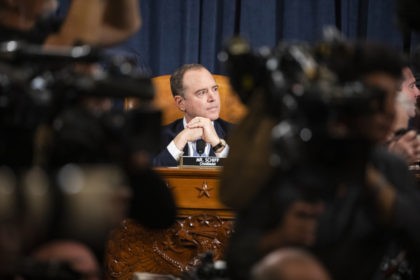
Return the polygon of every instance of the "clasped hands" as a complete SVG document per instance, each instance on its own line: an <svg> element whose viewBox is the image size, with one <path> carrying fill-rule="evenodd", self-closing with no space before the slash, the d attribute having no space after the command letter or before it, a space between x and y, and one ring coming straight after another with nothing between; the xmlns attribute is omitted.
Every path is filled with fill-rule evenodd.
<svg viewBox="0 0 420 280"><path fill-rule="evenodd" d="M216 145L220 142L220 139L216 132L213 124L211 120L207 118L203 117L196 117L191 120L183 130L174 138L174 142L177 148L182 151L187 143L188 142L195 141L199 139L203 139L206 143L210 143L212 147Z"/></svg>

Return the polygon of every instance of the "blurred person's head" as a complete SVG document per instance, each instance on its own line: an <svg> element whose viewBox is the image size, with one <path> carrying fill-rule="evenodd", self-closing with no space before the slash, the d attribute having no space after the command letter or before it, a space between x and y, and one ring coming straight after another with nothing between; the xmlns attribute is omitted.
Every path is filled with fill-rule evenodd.
<svg viewBox="0 0 420 280"><path fill-rule="evenodd" d="M318 260L310 254L300 249L288 248L279 249L270 253L257 263L253 267L251 271L251 279L254 280L329 280L330 278L326 270Z"/></svg>
<svg viewBox="0 0 420 280"><path fill-rule="evenodd" d="M76 272L80 273L84 279L95 280L100 279L100 266L96 257L91 249L87 246L77 241L69 240L55 240L42 245L33 252L32 256L35 260L45 262L59 262L66 263Z"/></svg>
<svg viewBox="0 0 420 280"><path fill-rule="evenodd" d="M408 112L411 106L409 99L408 101L408 96L400 91L397 96L395 104L395 117L392 126L391 130L388 135L386 143L390 151L393 151L405 158L411 159L407 154L406 146L406 142L402 142L404 144L400 144L399 139L408 131L409 121L410 118Z"/></svg>
<svg viewBox="0 0 420 280"><path fill-rule="evenodd" d="M220 105L219 87L211 73L203 66L199 64L186 64L177 69L172 75L170 80L172 93L174 97L177 106L185 115L187 122L196 117L204 117L213 120L219 119Z"/></svg>
<svg viewBox="0 0 420 280"><path fill-rule="evenodd" d="M403 76L403 80L401 86L401 92L405 95L406 95L408 103L406 104L408 105L407 110L409 117L415 117L416 113L416 103L417 99L420 94L420 92L419 88L417 88L416 84L416 80L413 74L411 69L408 67L404 67L402 72Z"/></svg>
<svg viewBox="0 0 420 280"><path fill-rule="evenodd" d="M358 137L365 138L373 143L379 143L385 141L391 130L395 115L395 100L401 84L402 70L404 62L400 53L384 45L371 43L357 43L359 44L349 45L350 50L346 55L341 57L337 56L330 60L328 66L337 76L339 81L344 84L357 81L363 84L365 88L366 102L366 109L355 116L350 117L344 121L348 129L348 133ZM334 60L338 57L338 61Z"/></svg>
<svg viewBox="0 0 420 280"><path fill-rule="evenodd" d="M399 130L406 129L408 128L409 122L410 117L409 112L412 108L411 103L407 96L401 92L399 92L396 99L396 112L395 117L391 131L392 129L392 134Z"/></svg>
<svg viewBox="0 0 420 280"><path fill-rule="evenodd" d="M409 59L410 64L410 68L416 80L416 85L419 89L420 87L420 45L417 45L412 51L411 55Z"/></svg>

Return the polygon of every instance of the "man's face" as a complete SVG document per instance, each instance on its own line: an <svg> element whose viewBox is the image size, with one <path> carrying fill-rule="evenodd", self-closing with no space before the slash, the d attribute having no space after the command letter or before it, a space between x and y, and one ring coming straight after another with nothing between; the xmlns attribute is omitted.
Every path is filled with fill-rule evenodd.
<svg viewBox="0 0 420 280"><path fill-rule="evenodd" d="M384 93L383 103L381 104L381 108L376 112L360 117L356 128L361 136L365 137L375 143L382 142L386 140L392 128L395 115L395 108L396 96L399 85L399 80L385 73L373 73L368 75L367 75L364 81L367 85L376 87L381 89Z"/></svg>
<svg viewBox="0 0 420 280"><path fill-rule="evenodd" d="M184 92L183 96L175 96L176 103L179 109L184 112L187 122L188 122L196 116L208 118L211 120L215 120L219 118L220 108L220 99L218 90L218 86L210 72L203 68L195 69L189 70L184 74L183 83Z"/></svg>
<svg viewBox="0 0 420 280"><path fill-rule="evenodd" d="M395 118L394 120L390 137L393 137L395 132L402 129L407 129L409 121L409 116L407 113L406 106L402 104L405 100L406 96L400 96L404 94L405 93L399 92L395 106L396 106L395 114ZM401 97L403 100L400 101Z"/></svg>
<svg viewBox="0 0 420 280"><path fill-rule="evenodd" d="M408 97L409 105L408 113L410 117L414 117L416 113L416 102L417 98L420 94L420 90L417 88L416 83L415 77L413 75L412 71L407 67L406 66L403 70L403 81L401 87L401 91Z"/></svg>

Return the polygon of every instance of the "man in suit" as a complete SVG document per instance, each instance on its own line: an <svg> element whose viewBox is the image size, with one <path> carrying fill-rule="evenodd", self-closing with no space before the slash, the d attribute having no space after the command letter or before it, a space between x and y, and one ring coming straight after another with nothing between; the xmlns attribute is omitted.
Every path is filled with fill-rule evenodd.
<svg viewBox="0 0 420 280"><path fill-rule="evenodd" d="M220 108L220 100L218 86L212 74L203 66L199 64L186 64L175 70L170 79L172 93L177 107L184 113L184 117L173 122L163 127L161 139L162 149L160 153L153 158L153 166L177 166L182 156L207 156L226 157L229 151L229 147L225 140L228 132L232 124L225 121L219 118Z"/></svg>

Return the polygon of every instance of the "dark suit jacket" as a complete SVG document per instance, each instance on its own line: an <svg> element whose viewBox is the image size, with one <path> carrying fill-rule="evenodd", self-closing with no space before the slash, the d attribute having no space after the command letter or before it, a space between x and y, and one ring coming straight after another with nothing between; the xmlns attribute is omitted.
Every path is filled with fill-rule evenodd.
<svg viewBox="0 0 420 280"><path fill-rule="evenodd" d="M168 144L184 129L183 123L183 119L181 118L163 127L161 135L161 152L153 158L153 162L152 163L154 167L161 166L177 166L178 162L172 157L167 148ZM214 123L215 130L219 137L225 139L228 133L232 126L232 124L221 119L216 119ZM184 149L184 156L188 156L188 145L186 145ZM212 150L210 152L210 156L216 156Z"/></svg>

